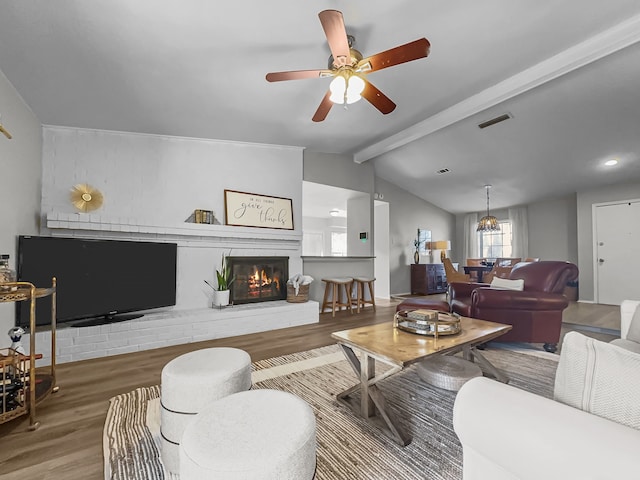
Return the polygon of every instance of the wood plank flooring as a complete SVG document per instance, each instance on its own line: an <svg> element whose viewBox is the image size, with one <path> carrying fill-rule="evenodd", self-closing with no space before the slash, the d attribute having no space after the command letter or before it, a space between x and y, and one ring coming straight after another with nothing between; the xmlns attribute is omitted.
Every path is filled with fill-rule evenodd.
<svg viewBox="0 0 640 480"><path fill-rule="evenodd" d="M324 346L334 343L330 337L331 332L354 327L390 321L398 301L379 302L376 313L369 307L359 314L352 315L345 311L337 313L335 319L329 314L321 314L319 324L308 325L255 334L203 342L59 365L57 372L60 391L38 405L37 416L42 425L35 432L27 431L28 421L26 416L0 426L0 479L31 480L92 480L103 479L102 432L109 399L116 395L128 392L138 387L159 384L162 367L169 361L179 355L196 349L218 346L230 346L247 350L253 361ZM600 305L572 304L567 318L577 324L582 317L594 319L604 316L614 318L619 307L605 307ZM570 324L564 331L571 329Z"/></svg>

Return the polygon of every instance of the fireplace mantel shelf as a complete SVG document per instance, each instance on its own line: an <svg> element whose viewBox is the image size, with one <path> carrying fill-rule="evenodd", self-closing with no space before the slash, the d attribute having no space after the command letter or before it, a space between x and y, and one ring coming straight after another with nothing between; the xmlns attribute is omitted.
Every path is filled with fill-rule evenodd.
<svg viewBox="0 0 640 480"><path fill-rule="evenodd" d="M77 213L49 212L46 216L46 227L53 230L64 229L109 232L120 232L134 234L150 234L158 236L175 236L205 238L216 237L220 239L253 239L277 241L299 245L302 238L301 232L276 229L259 228L189 223L169 224L156 220L146 220L117 217L107 217L99 214Z"/></svg>

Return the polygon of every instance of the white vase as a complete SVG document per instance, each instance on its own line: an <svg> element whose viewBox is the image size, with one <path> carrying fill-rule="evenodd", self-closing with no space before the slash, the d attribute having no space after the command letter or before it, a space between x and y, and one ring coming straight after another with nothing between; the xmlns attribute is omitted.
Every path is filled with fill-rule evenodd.
<svg viewBox="0 0 640 480"><path fill-rule="evenodd" d="M213 306L224 306L229 305L229 297L230 291L228 290L218 291L219 290L214 290L213 295Z"/></svg>

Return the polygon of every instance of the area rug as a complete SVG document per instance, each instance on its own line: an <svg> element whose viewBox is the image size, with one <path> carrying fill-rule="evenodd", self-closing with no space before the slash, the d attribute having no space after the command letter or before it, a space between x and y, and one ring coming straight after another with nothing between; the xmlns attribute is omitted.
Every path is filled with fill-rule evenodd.
<svg viewBox="0 0 640 480"><path fill-rule="evenodd" d="M412 437L412 442L403 448L374 427L356 416L345 406L335 401L336 394L357 383L353 371L336 345L325 347L253 363L253 388L268 388L288 391L306 400L313 408L317 421L317 480L386 479L410 480L414 479L457 480L462 479L462 448L452 427L452 413L455 393L424 384L417 375L415 367L411 367L382 381L379 386L404 428ZM178 476L166 474L161 461L159 433L159 386L138 389L111 399L104 430L105 480L179 480ZM483 353L487 359L510 377L510 385L547 397L552 396L557 357L542 357L512 350L487 348Z"/></svg>

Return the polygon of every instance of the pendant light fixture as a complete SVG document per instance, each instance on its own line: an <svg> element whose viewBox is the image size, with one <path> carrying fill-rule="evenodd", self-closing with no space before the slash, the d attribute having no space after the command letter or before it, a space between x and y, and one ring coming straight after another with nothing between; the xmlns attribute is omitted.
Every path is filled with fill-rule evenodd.
<svg viewBox="0 0 640 480"><path fill-rule="evenodd" d="M500 227L497 218L494 216L490 215L489 204L489 190L491 187L491 185L485 185L486 190L487 202L487 214L481 218L478 224L477 229L478 232L485 232L500 231Z"/></svg>

